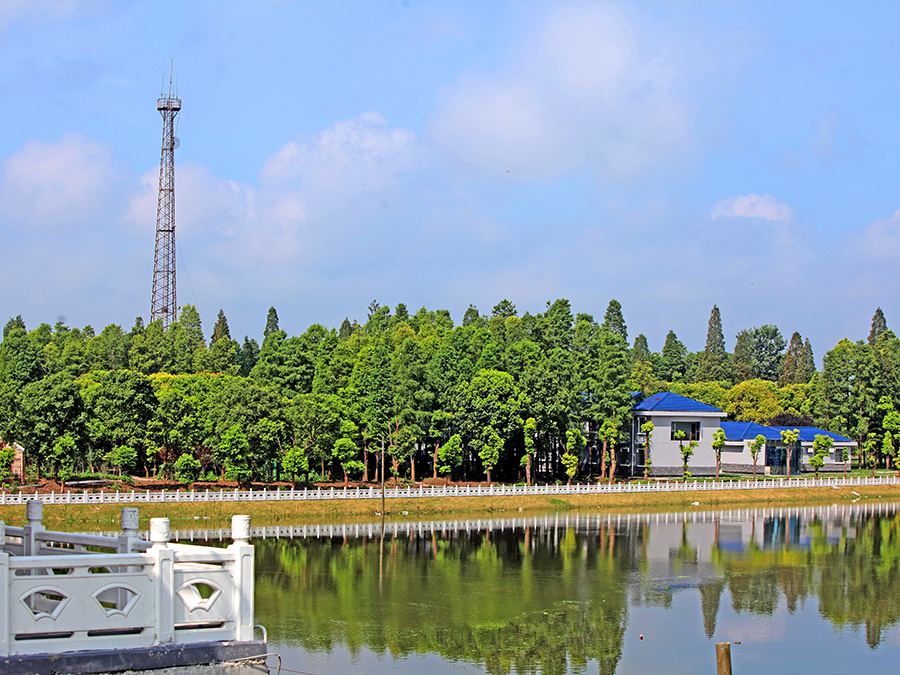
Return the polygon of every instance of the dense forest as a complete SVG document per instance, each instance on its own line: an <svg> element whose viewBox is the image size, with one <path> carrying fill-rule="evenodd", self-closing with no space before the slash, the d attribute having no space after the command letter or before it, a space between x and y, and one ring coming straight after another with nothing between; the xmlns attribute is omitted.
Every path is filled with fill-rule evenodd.
<svg viewBox="0 0 900 675"><path fill-rule="evenodd" d="M6 322L0 347L0 439L25 447L27 467L36 479L48 474L63 479L83 472L155 475L189 482L199 479L324 481L379 480L382 456L388 478L446 477L471 480L562 480L613 471L614 447L627 435L633 392L673 391L724 409L732 419L792 425L814 424L858 440L862 464L890 466L900 431L900 342L877 309L867 340L842 340L826 353L818 372L811 344L795 331L788 341L773 324L740 330L731 353L726 351L719 308L712 307L704 350L690 353L672 330L660 351L652 352L643 333L630 341L620 302L611 300L602 319L572 311L569 301L560 298L535 315L518 313L514 304L504 299L485 315L471 305L458 326L447 311L370 305L365 325L345 320L337 330L314 324L298 337L281 330L275 308L268 310L261 345L253 339L234 340L221 310L207 342L196 307L187 304L169 328L137 319L130 332L111 324L99 332L43 323L29 331L20 315ZM5 449L0 466L8 467L12 454Z"/></svg>

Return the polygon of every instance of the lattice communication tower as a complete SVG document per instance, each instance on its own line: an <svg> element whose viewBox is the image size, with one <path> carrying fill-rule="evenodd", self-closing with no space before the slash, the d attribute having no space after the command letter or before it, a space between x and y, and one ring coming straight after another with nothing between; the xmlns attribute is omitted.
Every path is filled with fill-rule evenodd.
<svg viewBox="0 0 900 675"><path fill-rule="evenodd" d="M163 119L163 129L159 184L158 204L151 311L151 322L161 318L163 326L166 330L177 317L176 276L174 151L180 143L175 135L175 119L181 108L181 100L173 94L172 79L170 75L168 96L162 96L158 99L157 108Z"/></svg>

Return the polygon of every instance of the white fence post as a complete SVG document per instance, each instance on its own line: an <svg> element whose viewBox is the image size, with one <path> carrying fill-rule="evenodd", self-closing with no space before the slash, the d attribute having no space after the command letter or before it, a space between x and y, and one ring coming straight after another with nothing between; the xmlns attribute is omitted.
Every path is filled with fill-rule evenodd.
<svg viewBox="0 0 900 675"><path fill-rule="evenodd" d="M38 555L35 535L45 529L42 524L43 508L43 503L38 499L32 499L26 502L26 513L27 525L24 527L23 546L25 556Z"/></svg>
<svg viewBox="0 0 900 675"><path fill-rule="evenodd" d="M2 548L5 544L5 523L0 520L0 656L9 656L9 554Z"/></svg>
<svg viewBox="0 0 900 675"><path fill-rule="evenodd" d="M152 546L149 552L155 557L153 572L155 578L156 602L154 615L156 640L157 644L168 644L174 642L174 602L175 598L174 577L174 551L168 547L169 535L169 520L165 518L152 518L150 522L150 538Z"/></svg>
<svg viewBox="0 0 900 675"><path fill-rule="evenodd" d="M233 602L235 621L235 632L234 639L238 641L249 641L253 639L254 595L254 548L249 542L251 530L251 521L249 516L243 515L234 515L232 519L232 530L231 535L234 542L228 547L234 556L234 595Z"/></svg>
<svg viewBox="0 0 900 675"><path fill-rule="evenodd" d="M119 553L129 553L138 551L136 544L141 541L137 531L139 526L139 510L136 508L123 507L121 511L120 520L122 534L118 536L118 547L117 549Z"/></svg>

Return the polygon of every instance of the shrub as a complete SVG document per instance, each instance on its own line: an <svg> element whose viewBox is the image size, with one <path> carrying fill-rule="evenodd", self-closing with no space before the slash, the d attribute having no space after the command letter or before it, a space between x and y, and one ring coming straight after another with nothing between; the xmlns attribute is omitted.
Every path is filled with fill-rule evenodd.
<svg viewBox="0 0 900 675"><path fill-rule="evenodd" d="M176 480L182 483L190 483L196 481L201 471L201 464L199 460L194 457L191 453L183 453L174 464Z"/></svg>

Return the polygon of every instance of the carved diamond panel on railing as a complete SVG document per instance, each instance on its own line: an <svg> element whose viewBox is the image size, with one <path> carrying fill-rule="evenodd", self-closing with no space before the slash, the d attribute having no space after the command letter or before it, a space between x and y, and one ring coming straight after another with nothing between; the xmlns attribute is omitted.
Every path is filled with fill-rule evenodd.
<svg viewBox="0 0 900 675"><path fill-rule="evenodd" d="M33 615L35 619L48 618L55 620L69 602L69 597L58 589L52 588L43 588L32 592L28 595L21 598L21 601Z"/></svg>
<svg viewBox="0 0 900 675"><path fill-rule="evenodd" d="M124 586L112 586L103 588L94 593L92 597L96 601L106 614L107 616L120 615L124 616L128 614L141 597L139 593L132 589Z"/></svg>
<svg viewBox="0 0 900 675"><path fill-rule="evenodd" d="M220 596L223 590L209 580L199 579L194 579L180 587L177 593L180 598L189 612L199 609L208 611Z"/></svg>

